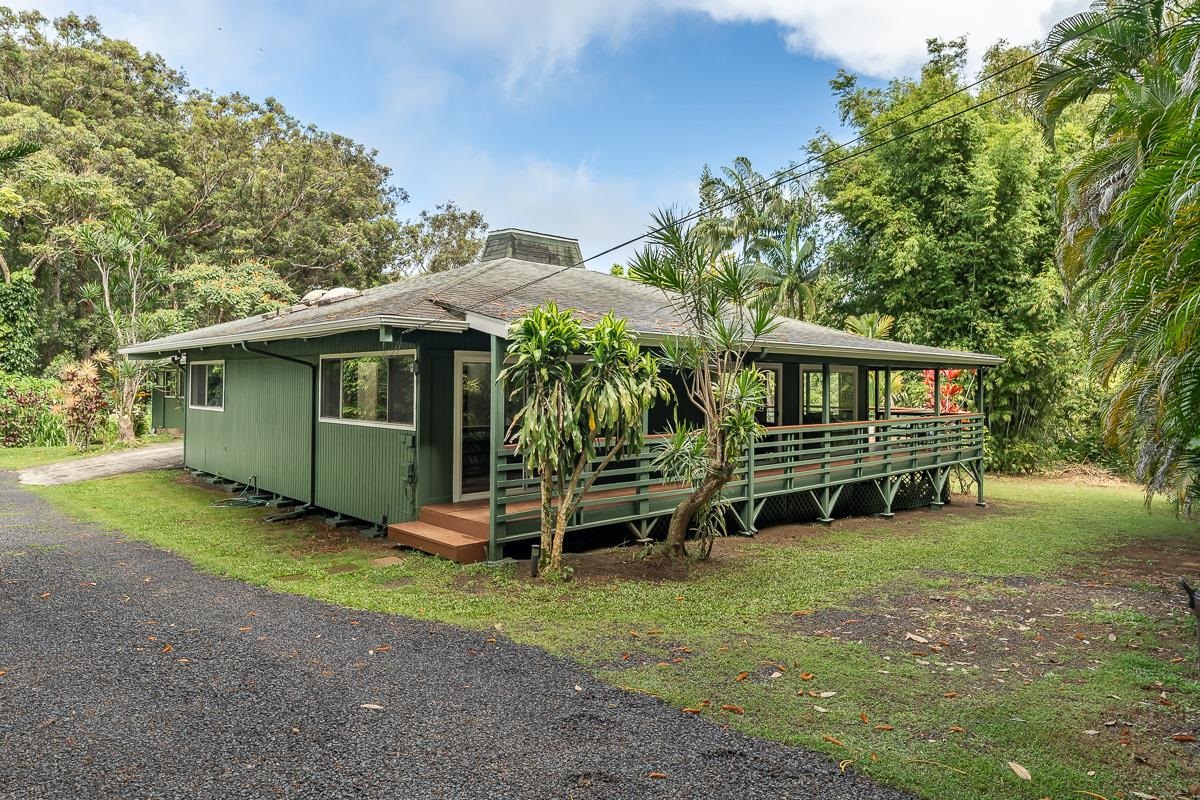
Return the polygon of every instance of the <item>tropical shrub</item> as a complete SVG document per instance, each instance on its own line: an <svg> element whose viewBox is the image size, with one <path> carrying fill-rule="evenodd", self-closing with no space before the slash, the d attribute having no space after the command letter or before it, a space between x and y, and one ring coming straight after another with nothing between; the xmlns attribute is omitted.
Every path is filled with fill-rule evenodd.
<svg viewBox="0 0 1200 800"><path fill-rule="evenodd" d="M0 447L37 447L60 446L67 444L66 432L62 415L58 408L62 395L62 388L58 381L0 373Z"/></svg>
<svg viewBox="0 0 1200 800"><path fill-rule="evenodd" d="M36 341L37 327L35 315L41 301L34 283L33 273L27 270L21 270L14 273L9 282L0 282L0 372L19 374L33 374L37 366L37 354Z"/></svg>
<svg viewBox="0 0 1200 800"><path fill-rule="evenodd" d="M586 331L571 310L561 310L552 302L536 307L510 327L508 353L514 362L498 376L513 397L524 399L510 427L516 435L517 449L529 468L540 476L541 508L541 564L549 575L566 577L562 559L566 530L575 509L605 469L627 451L638 452L644 440L643 417L658 397L669 397L669 386L659 375L659 360L641 351L626 322L608 313ZM583 367L576 372L570 358L579 353L587 358Z"/></svg>
<svg viewBox="0 0 1200 800"><path fill-rule="evenodd" d="M67 443L83 450L94 441L100 427L110 415L111 407L103 378L103 372L110 360L106 353L101 352L83 360L66 365L60 374L63 386L62 412L64 416Z"/></svg>

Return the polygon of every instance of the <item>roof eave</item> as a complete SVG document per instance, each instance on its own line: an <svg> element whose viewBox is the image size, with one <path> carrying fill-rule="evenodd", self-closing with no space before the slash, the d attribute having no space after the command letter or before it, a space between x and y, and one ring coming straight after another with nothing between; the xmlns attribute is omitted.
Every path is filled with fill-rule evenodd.
<svg viewBox="0 0 1200 800"><path fill-rule="evenodd" d="M153 341L130 346L119 350L122 354L133 357L144 357L210 347L240 344L244 342L262 342L301 338L312 338L373 329L383 326L419 328L423 330L457 333L463 332L469 328L463 320L418 318L390 315L371 315L364 317L334 320L291 326L267 331L230 334L189 339L163 344Z"/></svg>

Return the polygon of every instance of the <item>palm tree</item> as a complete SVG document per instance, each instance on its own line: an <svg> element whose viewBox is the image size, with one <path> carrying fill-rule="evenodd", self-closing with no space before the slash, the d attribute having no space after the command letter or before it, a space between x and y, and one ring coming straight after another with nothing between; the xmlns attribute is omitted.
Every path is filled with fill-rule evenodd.
<svg viewBox="0 0 1200 800"><path fill-rule="evenodd" d="M799 213L791 215L781 238L765 237L759 247L759 257L763 265L763 279L767 286L766 296L778 313L799 319L813 316L816 312L815 300L812 284L818 270L811 262L815 249L815 240L802 230L802 221Z"/></svg>
<svg viewBox="0 0 1200 800"><path fill-rule="evenodd" d="M877 339L885 339L889 338L896 319L890 315L877 312L869 312L859 315L853 315L846 318L844 326L846 331L861 336Z"/></svg>
<svg viewBox="0 0 1200 800"><path fill-rule="evenodd" d="M787 200L780 188L754 169L749 159L744 156L738 156L731 167L721 167L721 176L714 175L706 165L702 174L700 190L702 210L712 210L705 214L698 228L720 250L737 247L743 257L749 259L756 257L765 243L782 228L787 209Z"/></svg>
<svg viewBox="0 0 1200 800"><path fill-rule="evenodd" d="M1097 2L1092 10L1064 21L1049 35L1053 51L1039 69L1035 103L1050 130L1068 107L1089 100L1098 107L1094 123L1099 143L1064 174L1060 186L1063 225L1058 256L1073 299L1089 313L1094 366L1101 377L1118 385L1106 418L1108 437L1137 451L1136 469L1151 494L1171 494L1189 510L1200 498L1200 336L1200 151L1200 4L1194 0L1157 0L1148 4L1123 0L1112 5Z"/></svg>

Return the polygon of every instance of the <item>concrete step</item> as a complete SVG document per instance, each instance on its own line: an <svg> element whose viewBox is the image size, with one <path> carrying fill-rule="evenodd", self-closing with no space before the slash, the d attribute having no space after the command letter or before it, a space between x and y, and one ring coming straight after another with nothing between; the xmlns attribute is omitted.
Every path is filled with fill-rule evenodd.
<svg viewBox="0 0 1200 800"><path fill-rule="evenodd" d="M417 520L389 525L387 536L389 541L464 564L480 562L486 559L486 537L480 537Z"/></svg>

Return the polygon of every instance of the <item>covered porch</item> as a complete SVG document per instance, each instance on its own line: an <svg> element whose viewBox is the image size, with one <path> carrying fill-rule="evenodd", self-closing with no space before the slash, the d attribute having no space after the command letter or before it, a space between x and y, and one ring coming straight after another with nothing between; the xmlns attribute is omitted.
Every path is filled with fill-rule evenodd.
<svg viewBox="0 0 1200 800"><path fill-rule="evenodd" d="M937 508L946 501L951 470L960 465L975 483L978 504L983 504L983 367L973 370L972 411L949 413L942 406L942 366L934 365L932 408L892 408L891 387L893 365L781 362L764 355L758 366L778 375L778 391L762 418L767 433L744 455L723 495L731 509L730 530L752 535L761 520L789 512L828 524L837 516L867 513L891 516L904 494L904 508L919 504ZM454 461L456 491L451 501L420 506L416 520L389 525L389 540L465 563L502 558L505 546L539 536L539 484L504 438L513 408L505 408L505 393L492 378L502 368L503 340L493 336L491 353L456 359ZM650 433L643 449L611 464L574 512L571 530L624 525L638 538L647 538L658 521L668 516L691 489L665 480L654 465L663 434Z"/></svg>

